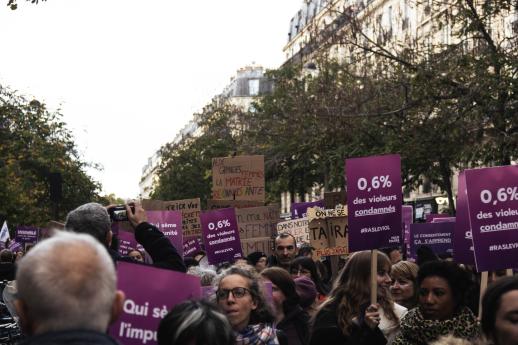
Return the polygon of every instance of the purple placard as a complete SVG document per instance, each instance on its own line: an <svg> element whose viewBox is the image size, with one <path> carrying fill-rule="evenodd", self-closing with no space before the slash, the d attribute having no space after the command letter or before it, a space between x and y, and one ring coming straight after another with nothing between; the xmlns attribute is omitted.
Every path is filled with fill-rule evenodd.
<svg viewBox="0 0 518 345"><path fill-rule="evenodd" d="M182 216L181 211L146 211L148 222L155 226L167 237L168 237L173 245L177 250L180 256L184 255L183 254L183 243L182 220Z"/></svg>
<svg viewBox="0 0 518 345"><path fill-rule="evenodd" d="M349 248L351 252L365 250L376 249L401 245L402 227L402 217L401 160L399 155L385 155L350 159L346 159L346 175L348 199L349 221Z"/></svg>
<svg viewBox="0 0 518 345"><path fill-rule="evenodd" d="M12 251L14 253L16 253L20 251L23 251L23 244L18 242L15 241L17 240L11 240L8 246L8 249Z"/></svg>
<svg viewBox="0 0 518 345"><path fill-rule="evenodd" d="M39 229L35 227L23 226L19 226L16 230L15 239L17 242L25 244L36 244L38 240L39 230Z"/></svg>
<svg viewBox="0 0 518 345"><path fill-rule="evenodd" d="M406 256L410 258L410 226L413 222L413 206L409 205L402 205L402 214L403 232L403 236L404 242L406 249Z"/></svg>
<svg viewBox="0 0 518 345"><path fill-rule="evenodd" d="M434 214L430 213L425 215L426 223L430 223L434 222L435 219L437 219L451 217L449 214Z"/></svg>
<svg viewBox="0 0 518 345"><path fill-rule="evenodd" d="M173 306L186 300L201 298L199 277L169 270L159 269L154 267L124 262L117 262L117 287L126 294L123 312L117 321L109 328L109 334L124 345L139 345L143 344L152 345L157 344L156 337L156 332L160 321Z"/></svg>
<svg viewBox="0 0 518 345"><path fill-rule="evenodd" d="M189 257L202 250L201 239L200 237L196 236L190 236L192 237L187 237L184 239L183 248L183 253L184 257Z"/></svg>
<svg viewBox="0 0 518 345"><path fill-rule="evenodd" d="M456 210L456 217L454 237L454 248L453 252L455 261L462 264L471 265L475 264L472 235L469 219L469 211L467 201L467 197L465 173L461 172L458 178L458 188Z"/></svg>
<svg viewBox="0 0 518 345"><path fill-rule="evenodd" d="M518 165L478 169L465 170L470 224L472 232L476 265L478 272L503 269L515 267L518 260Z"/></svg>
<svg viewBox="0 0 518 345"><path fill-rule="evenodd" d="M410 228L411 233L410 252L410 258L415 259L417 258L417 249L423 245L430 247L435 254L453 254L453 235L455 228L455 223L449 222L445 222L443 223L423 223L411 224Z"/></svg>
<svg viewBox="0 0 518 345"><path fill-rule="evenodd" d="M456 222L456 217L440 217L438 218L434 218L431 223L437 223L452 222Z"/></svg>
<svg viewBox="0 0 518 345"><path fill-rule="evenodd" d="M235 259L243 257L239 234L239 230L234 207L201 213L201 219L203 240L207 254L209 264L218 264L224 262L234 262Z"/></svg>
<svg viewBox="0 0 518 345"><path fill-rule="evenodd" d="M142 253L146 253L144 247L135 240L134 234L126 231L120 231L117 236L119 240L119 248L118 250L121 255L126 256L132 250L138 250Z"/></svg>
<svg viewBox="0 0 518 345"><path fill-rule="evenodd" d="M318 207L323 208L325 207L325 203L323 199L318 201L310 202L292 203L290 208L291 212L291 215L292 219L305 218L307 215L307 210L308 208L317 206Z"/></svg>

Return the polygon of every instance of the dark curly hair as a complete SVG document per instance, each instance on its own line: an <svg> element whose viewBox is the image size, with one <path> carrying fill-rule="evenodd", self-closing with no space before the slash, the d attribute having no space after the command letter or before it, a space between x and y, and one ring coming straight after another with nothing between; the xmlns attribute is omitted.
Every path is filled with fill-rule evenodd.
<svg viewBox="0 0 518 345"><path fill-rule="evenodd" d="M425 278L434 276L442 278L446 280L452 292L453 298L456 304L455 312L459 310L463 307L467 305L467 299L466 292L470 290L473 283L468 272L455 263L450 261L431 261L423 264L419 269L417 278L418 288L420 287Z"/></svg>
<svg viewBox="0 0 518 345"><path fill-rule="evenodd" d="M221 281L225 278L231 275L238 275L249 280L249 288L252 298L258 307L250 312L250 317L249 324L268 323L274 322L275 318L264 296L263 290L259 284L258 276L251 271L236 266L232 266L221 273L216 280L216 288L218 288Z"/></svg>

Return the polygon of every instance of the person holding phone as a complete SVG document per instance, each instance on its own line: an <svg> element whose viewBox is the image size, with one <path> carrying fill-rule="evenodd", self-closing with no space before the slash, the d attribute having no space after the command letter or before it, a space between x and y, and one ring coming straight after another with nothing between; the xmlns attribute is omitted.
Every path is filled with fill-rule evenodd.
<svg viewBox="0 0 518 345"><path fill-rule="evenodd" d="M126 217L133 228L136 241L142 245L153 261L153 266L183 272L187 272L182 258L176 249L167 237L154 226L147 222L147 217L145 211L139 202L123 205L126 211ZM121 255L116 251L109 248L112 241L113 234L111 230L112 219L110 218L110 214L115 214L115 211L120 210L122 205L111 205L106 208L97 203L87 203L71 211L67 216L65 224L65 230L90 234L100 242L105 245L111 256L114 261L121 261L136 262L132 259ZM119 211L115 221L125 218Z"/></svg>
<svg viewBox="0 0 518 345"><path fill-rule="evenodd" d="M310 340L310 345L325 344L337 344L381 345L390 344L398 332L401 317L406 313L406 308L395 304L391 299L389 289L391 279L389 275L391 263L386 254L378 251L377 266L378 299L376 304L370 304L371 251L364 251L352 254L336 280L327 300L322 304L313 321L313 328Z"/></svg>

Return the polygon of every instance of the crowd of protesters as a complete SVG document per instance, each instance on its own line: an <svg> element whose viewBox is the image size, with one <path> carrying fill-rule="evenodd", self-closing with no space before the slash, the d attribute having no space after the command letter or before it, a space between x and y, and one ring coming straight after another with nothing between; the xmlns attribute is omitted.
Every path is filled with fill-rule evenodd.
<svg viewBox="0 0 518 345"><path fill-rule="evenodd" d="M426 247L420 248L416 262L406 261L399 247L377 252L376 303L371 303L371 251L355 252L346 258L341 269L333 277L330 263L315 256L312 246L299 244L291 234L279 234L274 241L273 255L257 252L249 254L246 259L214 267L208 264L205 252L201 251L189 258L182 258L169 240L153 225L147 222L145 211L137 201L133 209L126 207L129 222L133 228L136 241L143 246L145 253L133 248L126 257L113 250L115 238L111 230L111 221L106 208L96 203L82 205L68 214L64 230L38 244L21 258L6 249L0 252L0 280L13 281L3 292L4 302L12 301L10 311L23 333L22 344L117 344L107 333L108 326L116 321L122 310L124 293L116 288L115 262L122 261L143 265L145 254L149 255L153 266L198 276L202 286L213 286L214 296L203 300L189 300L176 305L161 321L157 331L158 345L189 344L273 344L305 345L309 344L412 345L439 344L477 344L518 345L518 276L494 278L482 298L481 318L477 320L478 308L478 274L471 268L456 264L449 258L439 258Z"/></svg>

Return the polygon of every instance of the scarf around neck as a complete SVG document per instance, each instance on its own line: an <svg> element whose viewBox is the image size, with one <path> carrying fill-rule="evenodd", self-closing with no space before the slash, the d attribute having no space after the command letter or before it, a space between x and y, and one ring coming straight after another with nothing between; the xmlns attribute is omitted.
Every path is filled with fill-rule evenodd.
<svg viewBox="0 0 518 345"><path fill-rule="evenodd" d="M236 333L236 345L278 345L278 341L276 335L276 331L274 327L270 324L258 324L254 325L250 325L245 328L241 331Z"/></svg>
<svg viewBox="0 0 518 345"><path fill-rule="evenodd" d="M456 337L468 340L477 339L480 335L480 328L475 316L466 306L460 312L456 313L453 318L445 320L431 320L425 319L418 308L411 309L401 320L401 326L400 333L391 345L412 345L427 344L435 340L444 335L452 335Z"/></svg>

